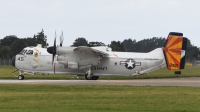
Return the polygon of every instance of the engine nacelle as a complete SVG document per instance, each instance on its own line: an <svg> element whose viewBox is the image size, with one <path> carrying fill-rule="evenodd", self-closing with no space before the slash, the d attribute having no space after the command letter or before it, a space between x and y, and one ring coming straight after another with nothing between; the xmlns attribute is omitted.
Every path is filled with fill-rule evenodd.
<svg viewBox="0 0 200 112"><path fill-rule="evenodd" d="M58 56L57 57L57 61L66 62L64 61L66 56L62 55Z"/></svg>
<svg viewBox="0 0 200 112"><path fill-rule="evenodd" d="M57 47L56 52L57 55L62 55L74 52L74 48L68 47Z"/></svg>
<svg viewBox="0 0 200 112"><path fill-rule="evenodd" d="M69 61L65 62L66 61L61 61L58 63L64 64L66 68L73 69L79 69L78 64L78 62L67 62Z"/></svg>

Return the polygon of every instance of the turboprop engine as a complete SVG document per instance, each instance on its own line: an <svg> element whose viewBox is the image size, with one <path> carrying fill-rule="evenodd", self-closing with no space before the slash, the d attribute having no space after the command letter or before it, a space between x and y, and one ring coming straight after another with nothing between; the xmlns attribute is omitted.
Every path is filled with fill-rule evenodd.
<svg viewBox="0 0 200 112"><path fill-rule="evenodd" d="M62 47L58 46L56 52L57 55L64 55L69 54L74 52L75 47Z"/></svg>
<svg viewBox="0 0 200 112"><path fill-rule="evenodd" d="M52 54L52 65L54 62L54 58L57 53L57 62L64 65L66 68L73 69L83 69L92 68L90 67L98 65L100 64L101 56L96 55L98 56L91 55L87 53L80 51L76 51L74 50L78 47L62 47L63 39L63 32L62 35L60 37L60 46L57 46L56 48L56 34L55 32L54 46L48 47L47 50L48 53Z"/></svg>

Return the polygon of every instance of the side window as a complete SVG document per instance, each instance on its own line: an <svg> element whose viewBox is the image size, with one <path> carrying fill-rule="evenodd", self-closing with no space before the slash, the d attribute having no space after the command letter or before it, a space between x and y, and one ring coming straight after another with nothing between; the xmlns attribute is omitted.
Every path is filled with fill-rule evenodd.
<svg viewBox="0 0 200 112"><path fill-rule="evenodd" d="M31 55L33 54L33 50L29 50L29 52L28 50L26 54Z"/></svg>

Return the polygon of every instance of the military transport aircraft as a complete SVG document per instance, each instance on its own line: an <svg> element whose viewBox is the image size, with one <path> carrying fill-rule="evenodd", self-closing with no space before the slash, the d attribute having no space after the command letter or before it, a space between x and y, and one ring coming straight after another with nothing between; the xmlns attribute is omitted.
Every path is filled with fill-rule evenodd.
<svg viewBox="0 0 200 112"><path fill-rule="evenodd" d="M55 35L54 46L46 48L42 48L42 46L38 45L35 47L26 47L18 54L12 59L12 64L16 69L20 71L19 74L18 79L23 80L25 76L22 74L28 73L33 74L37 73L48 74L66 74L85 75L85 79L90 80L97 80L101 76L135 76L144 74L150 72L154 71L161 68L166 67L170 70L175 70L184 69L185 61L185 55L187 44L187 38L183 37L183 33L170 32L166 41L163 48L158 48L150 52L146 53L124 52L118 52L112 51L108 46L92 47L83 46L75 47L66 47L62 46L63 40L63 34L60 39L60 46L56 46L56 37Z"/></svg>

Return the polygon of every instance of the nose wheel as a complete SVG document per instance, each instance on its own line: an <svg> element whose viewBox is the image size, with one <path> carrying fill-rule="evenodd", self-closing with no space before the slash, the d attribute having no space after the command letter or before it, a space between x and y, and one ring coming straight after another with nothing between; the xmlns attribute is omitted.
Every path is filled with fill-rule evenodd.
<svg viewBox="0 0 200 112"><path fill-rule="evenodd" d="M24 78L24 74L23 76L22 74L18 76L19 81L20 80L23 80Z"/></svg>
<svg viewBox="0 0 200 112"><path fill-rule="evenodd" d="M24 75L22 75L23 70L22 72L20 69L18 77L19 80L23 80L24 79Z"/></svg>

